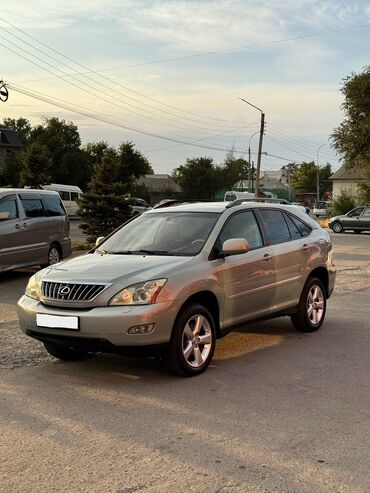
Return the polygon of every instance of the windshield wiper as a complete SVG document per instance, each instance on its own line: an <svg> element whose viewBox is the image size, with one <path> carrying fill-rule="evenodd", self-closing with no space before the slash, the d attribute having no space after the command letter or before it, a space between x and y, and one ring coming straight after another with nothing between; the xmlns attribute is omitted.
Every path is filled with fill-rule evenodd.
<svg viewBox="0 0 370 493"><path fill-rule="evenodd" d="M167 251L161 250L153 250L141 249L134 252L132 253L140 253L152 255L173 255L173 254Z"/></svg>

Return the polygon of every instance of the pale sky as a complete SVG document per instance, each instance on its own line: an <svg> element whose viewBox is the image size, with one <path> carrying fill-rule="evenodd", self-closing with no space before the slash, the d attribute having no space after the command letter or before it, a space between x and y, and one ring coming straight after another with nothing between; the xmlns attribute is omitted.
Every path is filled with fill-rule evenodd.
<svg viewBox="0 0 370 493"><path fill-rule="evenodd" d="M343 78L369 64L370 28L370 5L368 1L264 0L88 0L58 2L47 0L2 0L0 16L0 77L12 85L8 101L0 104L0 117L26 117L34 124L39 123L42 116L57 116L77 123L83 143L103 139L116 146L121 140L130 140L146 155L157 173L168 173L191 157L210 156L218 163L224 160L228 148L246 152L251 135L259 130L260 113L237 98L244 98L261 108L266 114L266 130L263 149L267 153L298 162L317 159L317 148L323 144L319 156L320 164L328 161L337 169L338 158L331 149L327 138L342 119L340 86ZM263 156L262 169L277 169L288 162L276 157ZM256 134L251 140L252 158L256 159L258 139ZM36 93L43 99L58 100L59 107L34 98ZM211 148L195 147L193 143ZM20 93L19 89L33 96Z"/></svg>

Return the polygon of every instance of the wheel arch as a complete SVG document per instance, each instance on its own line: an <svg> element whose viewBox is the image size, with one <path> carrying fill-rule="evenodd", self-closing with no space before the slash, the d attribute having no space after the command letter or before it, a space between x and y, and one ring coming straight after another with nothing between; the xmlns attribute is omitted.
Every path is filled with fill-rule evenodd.
<svg viewBox="0 0 370 493"><path fill-rule="evenodd" d="M308 277L315 277L319 279L320 279L323 284L324 285L326 298L330 297L329 296L329 274L326 268L324 267L318 267L313 270L310 273Z"/></svg>
<svg viewBox="0 0 370 493"><path fill-rule="evenodd" d="M218 338L221 336L220 331L220 309L218 300L216 296L212 291L204 290L193 294L187 298L181 306L178 312L177 317L182 309L188 305L197 303L203 305L212 315L214 320L216 331L216 337Z"/></svg>

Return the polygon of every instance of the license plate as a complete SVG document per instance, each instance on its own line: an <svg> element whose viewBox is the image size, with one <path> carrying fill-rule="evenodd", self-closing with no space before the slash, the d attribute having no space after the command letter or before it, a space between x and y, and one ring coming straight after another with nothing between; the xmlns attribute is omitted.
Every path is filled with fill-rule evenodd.
<svg viewBox="0 0 370 493"><path fill-rule="evenodd" d="M36 322L38 327L54 328L74 330L79 330L79 317L73 316L62 316L42 314L37 314L36 318Z"/></svg>

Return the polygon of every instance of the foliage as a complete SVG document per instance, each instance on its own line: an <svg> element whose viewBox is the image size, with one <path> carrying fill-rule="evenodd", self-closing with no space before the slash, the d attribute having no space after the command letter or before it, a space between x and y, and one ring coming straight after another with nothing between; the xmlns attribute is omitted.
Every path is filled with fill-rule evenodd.
<svg viewBox="0 0 370 493"><path fill-rule="evenodd" d="M350 167L361 167L370 168L370 66L363 68L363 71L357 74L353 73L344 79L341 91L345 98L342 108L345 114L344 120L333 132L331 137L333 142L334 147L343 157L344 163Z"/></svg>
<svg viewBox="0 0 370 493"><path fill-rule="evenodd" d="M354 198L349 192L345 190L341 190L340 194L338 196L333 202L333 213L334 215L338 215L345 214L351 210L356 207L356 202Z"/></svg>
<svg viewBox="0 0 370 493"><path fill-rule="evenodd" d="M118 155L120 163L120 173L119 177L120 181L126 182L130 181L134 181L134 179L146 174L153 174L153 170L150 165L148 159L141 153L135 149L134 143L126 141L120 144L118 151Z"/></svg>
<svg viewBox="0 0 370 493"><path fill-rule="evenodd" d="M187 159L186 164L180 166L174 170L173 175L174 178L181 188L185 197L191 199L213 199L220 186L220 169L214 163L212 158L204 157Z"/></svg>
<svg viewBox="0 0 370 493"><path fill-rule="evenodd" d="M107 235L129 218L131 214L129 201L127 199L131 183L122 181L126 171L121 169L125 166L122 162L120 154L113 148L107 147L104 152L101 162L96 164L92 179L90 183L88 192L83 195L79 203L82 222L81 228L88 236L89 241L94 241L98 237Z"/></svg>
<svg viewBox="0 0 370 493"><path fill-rule="evenodd" d="M34 142L28 146L27 150L22 153L21 158L21 165L20 180L21 186L27 186L33 188L39 188L41 185L50 183L50 170L52 163L52 159L47 147L36 142Z"/></svg>
<svg viewBox="0 0 370 493"><path fill-rule="evenodd" d="M232 189L234 185L238 182L242 180L247 181L248 177L248 168L249 166L247 161L241 158L237 159L234 156L232 150L227 155L225 161L221 166L220 173L220 182L221 188Z"/></svg>
<svg viewBox="0 0 370 493"><path fill-rule="evenodd" d="M17 119L7 118L3 119L2 127L9 128L15 131L20 139L24 147L29 142L31 133L32 127L28 119L21 117Z"/></svg>
<svg viewBox="0 0 370 493"><path fill-rule="evenodd" d="M291 181L293 187L301 192L310 193L315 193L317 184L317 167L314 161L309 162L304 162L297 166L296 172ZM320 196L327 192L332 190L332 183L329 179L332 173L331 167L330 163L319 167L319 180Z"/></svg>
<svg viewBox="0 0 370 493"><path fill-rule="evenodd" d="M358 198L360 203L363 204L370 204L370 168L366 171L365 175L365 179L364 181L359 183L358 186Z"/></svg>
<svg viewBox="0 0 370 493"><path fill-rule="evenodd" d="M283 176L286 176L291 182L296 176L297 172L299 168L299 165L295 163L288 163L288 164L281 167L281 171Z"/></svg>

